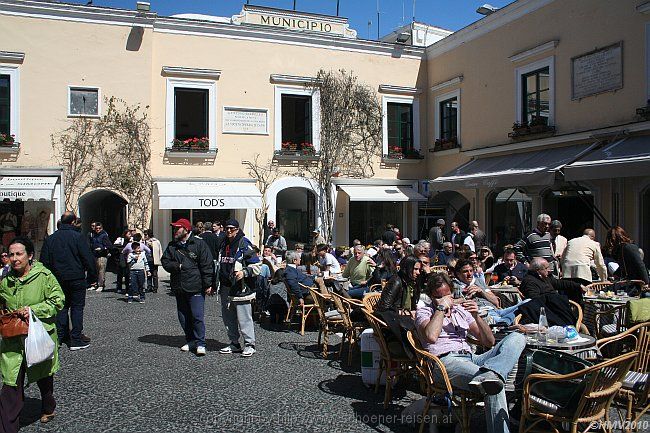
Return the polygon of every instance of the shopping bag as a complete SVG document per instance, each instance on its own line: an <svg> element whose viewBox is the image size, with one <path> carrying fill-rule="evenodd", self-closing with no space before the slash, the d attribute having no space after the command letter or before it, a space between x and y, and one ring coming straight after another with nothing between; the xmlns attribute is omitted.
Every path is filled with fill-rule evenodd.
<svg viewBox="0 0 650 433"><path fill-rule="evenodd" d="M26 362L28 367L32 366L53 358L56 347L54 342L44 327L42 323L34 314L30 308L29 311L29 325L28 334L25 340L25 352Z"/></svg>

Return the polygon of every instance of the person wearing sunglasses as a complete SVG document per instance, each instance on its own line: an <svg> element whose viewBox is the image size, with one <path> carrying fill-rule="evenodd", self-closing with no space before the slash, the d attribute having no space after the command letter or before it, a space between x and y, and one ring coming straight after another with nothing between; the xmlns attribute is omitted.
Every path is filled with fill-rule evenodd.
<svg viewBox="0 0 650 433"><path fill-rule="evenodd" d="M1 280L7 275L11 268L10 265L10 261L8 253L6 249L3 244L2 246L0 243L0 262L2 267L0 270L0 280Z"/></svg>

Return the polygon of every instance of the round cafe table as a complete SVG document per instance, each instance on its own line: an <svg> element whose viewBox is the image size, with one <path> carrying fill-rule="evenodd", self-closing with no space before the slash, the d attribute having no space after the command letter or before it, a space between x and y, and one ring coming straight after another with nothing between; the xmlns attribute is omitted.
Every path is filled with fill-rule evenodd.
<svg viewBox="0 0 650 433"><path fill-rule="evenodd" d="M547 341L542 343L533 338L529 338L529 336L535 336L535 334L527 334L527 347L534 349L542 348L558 350L570 353L573 351L589 348L595 346L596 342L595 338L587 334L579 334L579 338L572 341L568 341L560 343L556 341L551 342Z"/></svg>

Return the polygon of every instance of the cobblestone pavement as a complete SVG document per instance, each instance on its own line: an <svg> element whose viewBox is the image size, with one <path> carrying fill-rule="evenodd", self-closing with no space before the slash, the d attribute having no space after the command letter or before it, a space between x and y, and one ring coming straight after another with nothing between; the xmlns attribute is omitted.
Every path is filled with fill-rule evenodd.
<svg viewBox="0 0 650 433"><path fill-rule="evenodd" d="M61 369L55 377L55 394L58 404L56 418L48 424L39 424L40 401L37 386L29 386L21 421L23 432L194 432L215 431L394 432L412 432L417 430L401 421L401 410L419 397L415 380L408 380L397 386L394 399L387 411L382 410L383 387L377 395L362 384L358 351L350 368L338 361L335 354L323 360L317 345L317 332L311 331L302 336L293 329L274 329L269 325L256 325L257 353L251 358L219 354L218 350L228 342L220 314L220 306L215 296L206 302L207 356L201 358L178 350L184 341L176 316L174 299L163 286L158 294L147 294L146 304L127 304L124 298L113 292L88 292L85 314L85 333L93 338L90 349L74 352L61 348ZM472 431L485 431L480 412L473 420ZM331 351L336 352L340 339L333 336Z"/></svg>

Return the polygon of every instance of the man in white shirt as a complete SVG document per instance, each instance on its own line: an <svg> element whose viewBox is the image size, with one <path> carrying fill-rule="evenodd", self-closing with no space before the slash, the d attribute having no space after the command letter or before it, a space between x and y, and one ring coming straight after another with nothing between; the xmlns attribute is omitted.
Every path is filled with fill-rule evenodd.
<svg viewBox="0 0 650 433"><path fill-rule="evenodd" d="M329 271L330 275L339 275L342 273L341 268L339 263L333 255L328 252L328 247L325 243L317 246L317 251L319 259L319 262L324 271Z"/></svg>
<svg viewBox="0 0 650 433"><path fill-rule="evenodd" d="M586 285L592 283L591 262L595 263L596 268L600 281L607 281L607 272L599 243L595 241L595 233L593 229L585 229L583 236L572 239L568 242L562 257L562 266L564 278L570 278L581 283Z"/></svg>

